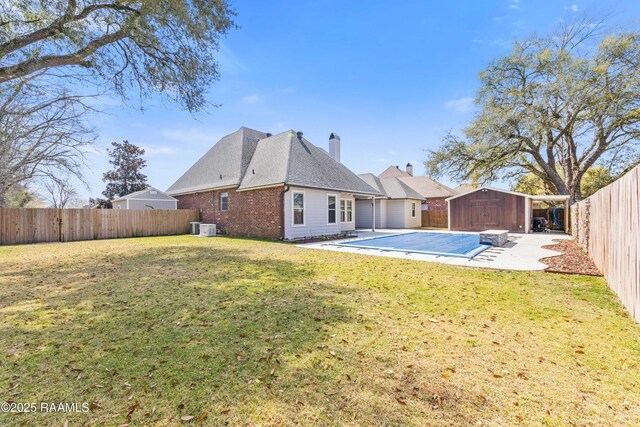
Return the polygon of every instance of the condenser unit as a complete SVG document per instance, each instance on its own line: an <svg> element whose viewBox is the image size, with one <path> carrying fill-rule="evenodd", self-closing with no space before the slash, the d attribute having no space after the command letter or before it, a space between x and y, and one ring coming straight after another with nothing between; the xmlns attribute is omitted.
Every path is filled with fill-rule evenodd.
<svg viewBox="0 0 640 427"><path fill-rule="evenodd" d="M200 231L199 236L204 237L209 237L216 236L216 224L200 224Z"/></svg>

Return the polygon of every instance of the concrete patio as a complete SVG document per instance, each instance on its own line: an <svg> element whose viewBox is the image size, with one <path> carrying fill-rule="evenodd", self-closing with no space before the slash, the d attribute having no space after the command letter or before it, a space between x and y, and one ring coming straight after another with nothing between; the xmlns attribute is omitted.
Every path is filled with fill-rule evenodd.
<svg viewBox="0 0 640 427"><path fill-rule="evenodd" d="M526 234L510 233L508 243L501 247L491 247L471 259L457 257L421 254L345 247L346 246L336 246L335 243L387 235L413 232L434 233L449 233L449 231L434 231L407 229L402 230L390 229L372 231L358 230L358 237L328 242L320 242L297 245L307 248L385 257L399 258L455 265L505 270L519 270L523 271L544 270L547 266L538 260L561 253L543 248L544 246L553 244L555 240L572 238L568 235L561 233L536 233Z"/></svg>

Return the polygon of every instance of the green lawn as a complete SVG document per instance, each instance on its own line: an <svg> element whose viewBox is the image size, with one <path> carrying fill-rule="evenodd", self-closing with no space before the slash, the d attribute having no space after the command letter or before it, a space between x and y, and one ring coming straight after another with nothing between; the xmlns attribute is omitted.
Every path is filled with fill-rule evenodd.
<svg viewBox="0 0 640 427"><path fill-rule="evenodd" d="M532 273L476 270L413 261L304 249L285 244L242 239L181 236L0 247L0 399L18 402L90 402L89 414L0 414L0 425L101 425L373 425L632 425L640 423L640 331L600 278ZM185 415L201 418L183 422Z"/></svg>

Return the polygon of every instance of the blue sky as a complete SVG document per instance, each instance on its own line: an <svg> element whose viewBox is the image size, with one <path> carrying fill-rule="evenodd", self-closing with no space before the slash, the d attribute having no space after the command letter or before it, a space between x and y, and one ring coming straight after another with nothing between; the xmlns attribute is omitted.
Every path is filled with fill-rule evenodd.
<svg viewBox="0 0 640 427"><path fill-rule="evenodd" d="M109 167L105 149L111 141L127 140L146 149L148 183L165 190L219 139L243 126L274 133L290 129L303 131L306 138L318 146L327 148L329 134L334 131L342 137L342 162L357 173L369 172L378 173L390 165L413 163L417 174L424 173L425 150L437 147L446 131L463 128L473 117L473 98L477 85L477 75L491 59L510 52L513 40L535 34L545 35L562 19L569 19L587 11L592 17L604 12L612 14L609 23L629 28L640 23L640 1L619 1L603 10L597 3L522 0L437 2L427 1L236 1L237 22L241 27L222 39L219 54L221 80L210 88L207 99L222 106L194 115L182 111L179 106L153 99L146 101L143 113L135 105L125 106L115 99L105 103L106 114L95 117L94 123L99 135L95 151L89 154L87 177L91 190L82 192L83 196L99 196L104 187L100 177Z"/></svg>

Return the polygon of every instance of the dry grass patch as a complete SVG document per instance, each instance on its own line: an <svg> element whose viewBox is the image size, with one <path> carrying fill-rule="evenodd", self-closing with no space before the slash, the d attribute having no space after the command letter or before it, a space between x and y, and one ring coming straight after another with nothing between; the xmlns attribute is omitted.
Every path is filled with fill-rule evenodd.
<svg viewBox="0 0 640 427"><path fill-rule="evenodd" d="M0 414L2 425L60 425L64 423L90 425L335 425L632 425L640 419L640 328L630 319L601 278L521 272L486 271L410 261L304 249L285 244L230 238L201 239L185 236L34 245L0 248L0 385L3 399L19 402L59 401L92 403L89 414Z"/></svg>

